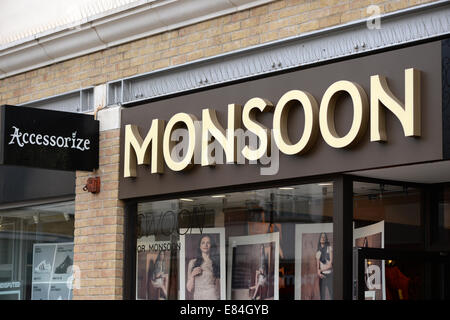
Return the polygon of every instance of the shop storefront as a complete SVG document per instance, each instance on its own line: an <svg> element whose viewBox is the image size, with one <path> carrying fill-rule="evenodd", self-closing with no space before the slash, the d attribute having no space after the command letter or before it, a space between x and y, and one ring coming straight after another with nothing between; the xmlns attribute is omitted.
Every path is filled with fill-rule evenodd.
<svg viewBox="0 0 450 320"><path fill-rule="evenodd" d="M0 296L2 300L70 300L72 295L72 283L70 278L73 264L74 212L74 200L61 202L1 210L1 223L2 271Z"/></svg>
<svg viewBox="0 0 450 320"><path fill-rule="evenodd" d="M139 1L116 1L111 11L93 1L84 7L87 18L12 41L0 48L0 300L187 300L249 300L421 300L450 298L450 7L448 1L299 1L295 0Z"/></svg>
<svg viewBox="0 0 450 320"><path fill-rule="evenodd" d="M77 168L89 169L98 167L98 124L92 116L14 106L0 106L1 123L0 210L0 300L72 300L74 276L77 271L74 265L75 195L75 172Z"/></svg>
<svg viewBox="0 0 450 320"><path fill-rule="evenodd" d="M216 87L124 109L121 118L121 150L119 198L126 201L126 217L125 288L128 298L156 300L178 299L279 300L309 300L356 299L387 300L449 298L449 277L448 236L449 218L447 173L443 170L434 183L413 182L421 167L448 168L449 145L448 116L448 40L437 40L406 47ZM404 170L403 179L395 179Z"/></svg>

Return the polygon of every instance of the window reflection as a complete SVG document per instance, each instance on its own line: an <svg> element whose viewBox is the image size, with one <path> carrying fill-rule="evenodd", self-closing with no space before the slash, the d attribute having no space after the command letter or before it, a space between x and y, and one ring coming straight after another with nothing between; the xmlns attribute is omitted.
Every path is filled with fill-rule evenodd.
<svg viewBox="0 0 450 320"><path fill-rule="evenodd" d="M439 193L437 221L434 221L433 229L435 230L433 234L433 239L435 244L439 244L447 250L450 248L450 186L444 186L440 188Z"/></svg>
<svg viewBox="0 0 450 320"><path fill-rule="evenodd" d="M228 193L213 194L208 196L186 197L163 201L138 203L137 277L136 294L137 299L194 299L203 294L195 295L195 286L206 293L213 278L202 274L216 274L218 290L207 296L221 299L267 300L278 299L332 299L332 289L328 284L333 281L322 281L319 274L331 280L332 264L329 258L332 254L329 248L324 255L325 263L317 263L318 246L321 233L325 233L332 243L333 185L330 182ZM166 265L165 272L168 276L167 293L164 298L159 294L148 294L148 281L160 251L165 251L165 257L171 256ZM204 234L208 235L211 242L216 246L215 251L218 256L215 260L220 266L219 271L212 272L208 266L210 257L196 254L199 238ZM320 282L324 283L321 295Z"/></svg>
<svg viewBox="0 0 450 320"><path fill-rule="evenodd" d="M71 274L73 262L74 212L74 201L58 203L10 209L0 210L0 282L5 290L0 290L0 299L9 299L14 300L21 299L50 300L59 298L65 300L71 299L72 295L71 289L66 286L66 280Z"/></svg>
<svg viewBox="0 0 450 320"><path fill-rule="evenodd" d="M421 205L422 194L420 189L410 187L377 183L354 182L353 187L354 226L353 237L355 247L382 248L389 250L424 250L424 229L422 224ZM366 259L364 266L364 290L366 299L375 300L389 300L422 299L424 292L423 282L425 269L423 264L409 259L391 260L384 260Z"/></svg>

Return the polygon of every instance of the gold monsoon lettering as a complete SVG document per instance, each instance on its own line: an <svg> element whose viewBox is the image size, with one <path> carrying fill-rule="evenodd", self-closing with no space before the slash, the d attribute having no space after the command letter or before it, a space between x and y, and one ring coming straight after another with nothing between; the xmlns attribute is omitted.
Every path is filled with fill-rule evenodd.
<svg viewBox="0 0 450 320"><path fill-rule="evenodd" d="M164 120L154 119L144 139L142 138L136 125L128 124L125 127L124 177L135 177L137 165L150 165L152 173L164 173L163 160L172 171L181 171L192 167L196 149L201 148L201 166L214 166L216 161L208 155L209 136L214 137L215 141L223 148L226 158L226 163L236 163L239 152L248 160L253 161L260 159L271 149L272 134L277 147L283 153L288 155L305 154L314 144L320 133L325 142L333 148L346 148L358 143L370 124L370 141L388 141L385 122L385 109L390 110L401 123L405 137L416 137L421 135L420 70L411 68L404 71L405 91L405 99L404 104L393 95L384 76L376 75L370 77L370 100L362 87L354 82L343 80L331 84L324 93L320 105L309 92L298 90L292 90L285 93L275 106L267 99L256 97L247 101L243 107L236 104L228 104L227 131L222 126L217 119L216 110L207 108L202 110L202 122L193 115L186 113L175 114L166 125ZM350 129L344 136L339 136L335 127L335 109L339 96L345 93L349 95L353 104L353 117ZM303 107L305 122L301 138L296 143L290 140L287 129L289 109L299 103ZM174 146L171 136L174 130L182 127L187 128L188 138L188 147L182 160L174 160L171 153ZM246 145L239 151L235 131L243 126L258 137L259 143L256 149ZM256 113L273 112L273 126L272 130L256 121Z"/></svg>

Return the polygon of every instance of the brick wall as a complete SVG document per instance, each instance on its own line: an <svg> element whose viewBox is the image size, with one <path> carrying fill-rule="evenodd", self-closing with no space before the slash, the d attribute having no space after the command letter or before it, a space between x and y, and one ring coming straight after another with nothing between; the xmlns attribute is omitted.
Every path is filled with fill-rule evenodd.
<svg viewBox="0 0 450 320"><path fill-rule="evenodd" d="M395 0L391 1L377 0L281 0L272 3L167 32L56 64L0 80L0 104L17 104L46 97L89 86L101 84L109 81L191 61L295 35L367 17L367 7L372 4L379 5L381 13L390 12L427 2L433 2L433 0Z"/></svg>
<svg viewBox="0 0 450 320"><path fill-rule="evenodd" d="M95 172L76 172L75 226L74 253L74 265L78 266L80 273L79 289L74 289L74 299L122 299L122 294L124 243L124 231L123 227L124 219L123 202L118 200L119 156L119 129L100 132L99 169ZM88 178L98 175L101 179L101 192L97 194L82 190Z"/></svg>
<svg viewBox="0 0 450 320"><path fill-rule="evenodd" d="M60 63L0 80L0 104L17 104L46 97L89 86L103 84L109 81L184 63L247 47L357 20L368 16L367 7L372 4L379 5L381 13L390 12L432 1L404 0L393 1L315 0L281 0L272 3L149 37ZM77 172L76 184L75 243L74 263L79 266L81 279L79 289L74 290L74 299L122 299L122 291L124 245L123 214L123 203L118 200L119 150L119 130L111 130L100 133L100 167L98 172ZM96 175L101 176L102 188L97 196L83 190L87 178Z"/></svg>

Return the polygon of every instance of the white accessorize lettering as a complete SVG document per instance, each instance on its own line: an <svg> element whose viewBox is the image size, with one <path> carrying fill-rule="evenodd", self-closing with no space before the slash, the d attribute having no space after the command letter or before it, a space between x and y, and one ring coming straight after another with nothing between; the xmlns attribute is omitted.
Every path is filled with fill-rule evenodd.
<svg viewBox="0 0 450 320"><path fill-rule="evenodd" d="M22 140L24 144L28 144L29 142L29 140L25 140L25 137L28 137L29 134L25 132L24 134L23 132L22 139Z"/></svg>
<svg viewBox="0 0 450 320"><path fill-rule="evenodd" d="M15 133L11 134L12 138L9 144L14 144L14 139L18 140L17 141L17 144L21 147L23 147L24 144L21 142L19 138L22 136L22 133L20 133L20 129L14 126L13 125L14 131L14 132Z"/></svg>
<svg viewBox="0 0 450 320"><path fill-rule="evenodd" d="M76 149L78 149L82 151L84 150L81 145L82 145L83 141L83 139L78 138L77 140L77 144Z"/></svg>
<svg viewBox="0 0 450 320"><path fill-rule="evenodd" d="M48 135L44 135L43 140L43 144L44 146L48 146L49 144L49 137Z"/></svg>
<svg viewBox="0 0 450 320"><path fill-rule="evenodd" d="M60 136L58 138L57 136L56 142L58 147L64 147L64 138Z"/></svg>
<svg viewBox="0 0 450 320"><path fill-rule="evenodd" d="M89 139L76 138L77 131L72 133L72 137L52 136L26 132L22 133L18 127L12 126L14 131L11 135L10 133L11 139L8 144L17 144L20 148L27 144L48 146L49 145L53 147L56 146L62 148L66 148L77 149L81 151L90 150L90 146L91 142Z"/></svg>
<svg viewBox="0 0 450 320"><path fill-rule="evenodd" d="M71 139L70 137L65 137L64 140L65 138L65 143L64 147L67 147L65 148L69 147L68 144Z"/></svg>
<svg viewBox="0 0 450 320"><path fill-rule="evenodd" d="M87 138L84 142L84 150L90 150L89 144L90 146L90 142Z"/></svg>

